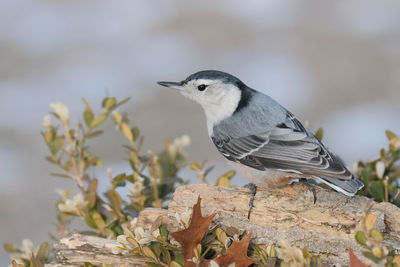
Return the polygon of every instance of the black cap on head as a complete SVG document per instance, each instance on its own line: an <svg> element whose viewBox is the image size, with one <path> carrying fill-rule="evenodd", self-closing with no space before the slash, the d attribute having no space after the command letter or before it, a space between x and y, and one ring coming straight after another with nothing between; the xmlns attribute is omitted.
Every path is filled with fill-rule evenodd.
<svg viewBox="0 0 400 267"><path fill-rule="evenodd" d="M234 76L225 72L214 70L203 70L205 71L200 71L193 74L187 77L183 82L186 83L192 80L203 79L220 80L226 83L229 83L237 85L239 87L245 86L244 83Z"/></svg>

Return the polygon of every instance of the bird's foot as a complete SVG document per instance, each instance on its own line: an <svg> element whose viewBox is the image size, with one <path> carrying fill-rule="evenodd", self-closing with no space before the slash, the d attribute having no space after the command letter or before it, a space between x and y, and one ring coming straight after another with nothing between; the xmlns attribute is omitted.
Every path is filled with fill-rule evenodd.
<svg viewBox="0 0 400 267"><path fill-rule="evenodd" d="M251 211L254 205L253 205L255 197L257 191L257 187L256 185L252 183L249 183L244 186L244 187L250 189L250 194L249 207L248 214L247 218L250 219L250 217Z"/></svg>
<svg viewBox="0 0 400 267"><path fill-rule="evenodd" d="M307 186L307 187L313 194L313 203L315 204L317 199L316 197L316 193L314 185L310 183L307 179L301 178L303 179L299 179L299 183L300 182Z"/></svg>

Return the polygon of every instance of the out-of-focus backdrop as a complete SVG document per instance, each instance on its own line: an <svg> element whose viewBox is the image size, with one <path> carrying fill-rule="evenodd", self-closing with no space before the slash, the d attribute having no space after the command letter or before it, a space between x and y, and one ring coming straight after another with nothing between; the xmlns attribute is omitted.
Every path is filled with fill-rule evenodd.
<svg viewBox="0 0 400 267"><path fill-rule="evenodd" d="M384 130L388 128L400 133L400 2L396 0L388 1L351 0L347 1L294 1L285 0L263 1L108 1L104 0L91 1L7 0L0 3L0 243L11 242L19 244L24 237L32 238L35 244L48 239L48 232L54 231L56 188L74 188L73 182L48 175L54 169L43 159L48 151L40 135L42 118L49 111L48 102L62 101L70 108L73 121L77 122L83 109L82 96L95 106L107 95L133 98L124 108L146 136L145 147L161 148L165 139L187 134L193 138L189 152L189 160L205 159L219 167L211 175L210 179L228 168L208 140L203 113L199 106L175 93L156 85L157 80L179 81L195 71L206 69L222 70L236 75L250 86L272 96L303 120L308 120L312 129L324 127L326 143L350 165L358 159L372 159L380 148L386 145ZM100 179L106 179L106 167L128 170L120 145L124 140L117 134L113 134L112 125L106 124L111 133L98 139L95 150L104 160L105 166L95 171ZM0 251L0 266L9 264L7 253ZM186 177L197 183L193 174L187 171ZM243 179L237 176L232 183L243 184Z"/></svg>

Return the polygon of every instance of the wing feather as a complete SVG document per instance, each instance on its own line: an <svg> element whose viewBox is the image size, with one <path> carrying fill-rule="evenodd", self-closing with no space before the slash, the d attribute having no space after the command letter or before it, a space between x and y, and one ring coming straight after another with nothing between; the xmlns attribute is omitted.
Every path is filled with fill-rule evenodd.
<svg viewBox="0 0 400 267"><path fill-rule="evenodd" d="M314 176L324 176L333 177L344 180L350 180L353 176L346 168L340 159L339 159L332 153L289 112L286 121L278 125L273 129L260 134L246 136L235 138L228 138L220 139L214 135L212 139L217 148L227 159L239 162L250 167L260 170L271 169L297 173Z"/></svg>

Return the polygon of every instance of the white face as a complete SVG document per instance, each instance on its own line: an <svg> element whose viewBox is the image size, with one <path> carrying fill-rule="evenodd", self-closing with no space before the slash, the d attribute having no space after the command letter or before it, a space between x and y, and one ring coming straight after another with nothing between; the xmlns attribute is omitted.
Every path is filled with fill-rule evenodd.
<svg viewBox="0 0 400 267"><path fill-rule="evenodd" d="M208 131L211 136L213 126L228 117L232 115L239 103L241 94L241 91L234 85L225 83L219 80L201 79L196 80L192 80L182 85L176 84L168 87L177 89L182 95L200 104L203 108L206 114ZM205 86L204 90L201 89Z"/></svg>

